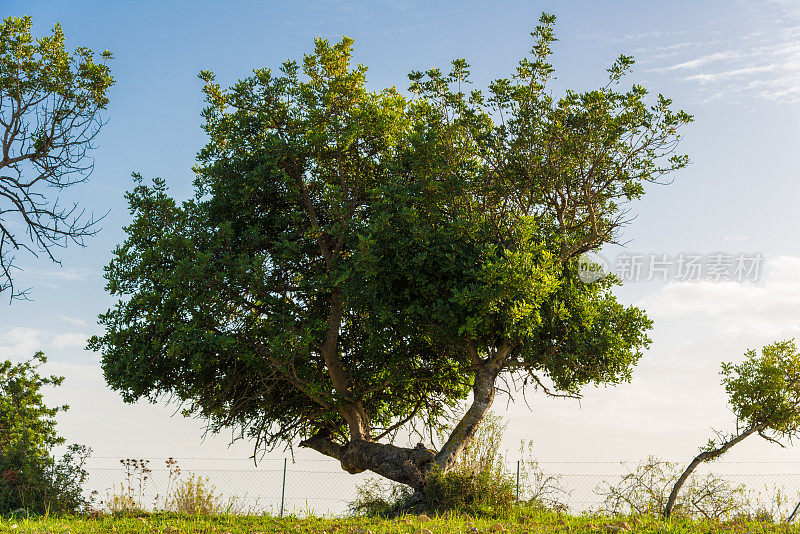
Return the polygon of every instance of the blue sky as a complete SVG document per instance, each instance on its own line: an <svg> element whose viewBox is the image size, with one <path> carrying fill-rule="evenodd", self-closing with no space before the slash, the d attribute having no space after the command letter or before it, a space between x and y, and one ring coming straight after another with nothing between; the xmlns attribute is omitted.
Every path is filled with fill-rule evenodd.
<svg viewBox="0 0 800 534"><path fill-rule="evenodd" d="M83 350L86 337L98 331L95 317L114 302L104 291L102 271L129 218L122 194L131 186L130 172L165 177L177 198L190 195L194 155L202 147L200 69L213 69L222 83L232 82L258 67L275 67L310 50L315 35L337 40L344 34L355 38L355 58L369 67L368 80L373 89L394 85L405 90L409 70L447 65L452 58L468 58L476 87L508 74L530 47L529 33L543 10L558 15L554 63L558 71L553 91L602 85L606 67L621 53L634 55L638 61L632 79L668 96L696 117L681 148L694 162L668 187L654 186L634 208L637 218L625 232L627 253L664 254L761 253L767 261L756 283L655 281L628 284L618 292L625 301L642 304L655 320L654 343L628 386L588 391L582 403L531 397L532 412L522 403L498 402L498 412L509 415L509 448L522 438L533 439L540 457L552 459L632 459L653 453L672 458L686 457L710 436L709 428L731 429L732 422L718 383L718 362L738 359L746 348L800 334L800 241L797 237L800 154L800 1L548 2L424 2L412 1L316 2L161 2L3 1L1 15L32 15L37 35L60 21L71 45L113 50L112 68L116 81L96 152L93 178L64 195L96 213L109 212L101 233L81 248L63 251L63 267L22 257L17 284L32 286L31 301L0 305L0 358L23 359L39 348L47 351L51 369L67 376L66 386L48 398L71 403L73 409L62 417L62 429L69 440L88 443L102 456L248 456L246 443L228 450L226 436L201 442L201 423L172 416L175 406L123 405L118 396L104 387L95 354ZM795 458L796 453L756 443L741 446L740 457ZM613 265L621 250L607 249L603 256ZM593 449L580 444L591 434Z"/></svg>

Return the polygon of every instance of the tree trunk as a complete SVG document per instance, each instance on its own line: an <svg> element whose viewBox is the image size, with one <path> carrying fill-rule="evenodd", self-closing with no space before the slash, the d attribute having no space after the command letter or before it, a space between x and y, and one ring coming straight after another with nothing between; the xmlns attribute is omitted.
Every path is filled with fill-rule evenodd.
<svg viewBox="0 0 800 534"><path fill-rule="evenodd" d="M473 386L473 402L465 414L453 430L445 444L434 459L435 465L444 472L448 471L454 464L461 452L474 436L479 425L491 407L495 397L495 389L494 384L501 368L499 364L491 365L487 364L479 366L476 370Z"/></svg>
<svg viewBox="0 0 800 534"><path fill-rule="evenodd" d="M307 447L338 460L344 470L352 474L369 470L388 479L408 486L414 490L414 498L409 506L415 509L422 506L427 475L434 468L446 472L452 468L461 452L474 436L478 427L493 403L495 396L495 382L511 349L511 345L504 341L490 358L480 359L474 346L470 346L475 372L472 403L451 433L446 442L438 453L420 444L413 448L406 448L374 442L371 436L368 417L359 402L343 402L338 411L345 420L350 432L350 440L344 444L335 443L328 432L323 431L300 443L300 447ZM345 389L342 374L330 373L337 391ZM341 364L329 355L325 363L334 368Z"/></svg>
<svg viewBox="0 0 800 534"><path fill-rule="evenodd" d="M665 518L669 518L671 514L678 495L681 488L694 470L698 465L704 462L718 457L723 454L732 447L754 433L758 432L764 429L765 425L752 426L747 429L741 434L724 443L719 447L708 451L704 451L697 455L683 472L674 485L666 505L664 512Z"/></svg>
<svg viewBox="0 0 800 534"><path fill-rule="evenodd" d="M325 455L339 460L344 470L352 474L368 470L372 471L386 478L409 486L417 491L421 489L424 483L424 478L434 457L434 452L420 444L413 448L404 448L389 444L384 444L361 440L352 440L343 446L333 442L328 436L319 434L300 443L301 447L311 448Z"/></svg>
<svg viewBox="0 0 800 534"><path fill-rule="evenodd" d="M338 288L332 292L327 332L320 351L333 386L336 392L345 397L352 395L352 378L344 366L338 351L338 340L341 327L343 308L341 292ZM350 431L350 439L354 441L371 441L371 433L368 419L360 401L347 400L338 407L339 414L344 418Z"/></svg>
<svg viewBox="0 0 800 534"><path fill-rule="evenodd" d="M429 470L434 467L446 472L453 466L459 454L474 436L480 423L492 405L495 395L494 383L501 369L501 364L497 362L483 362L477 366L473 386L473 402L465 414L456 426L441 450L437 453L420 444L413 448L407 448L373 442L371 439L353 438L353 423L350 418L346 418L351 431L351 439L345 444L338 444L331 439L329 434L322 432L300 443L301 447L311 448L325 455L339 460L344 470L353 474L369 470L389 479L409 486L419 493L423 490L425 478ZM356 406L349 406L349 410L356 410Z"/></svg>

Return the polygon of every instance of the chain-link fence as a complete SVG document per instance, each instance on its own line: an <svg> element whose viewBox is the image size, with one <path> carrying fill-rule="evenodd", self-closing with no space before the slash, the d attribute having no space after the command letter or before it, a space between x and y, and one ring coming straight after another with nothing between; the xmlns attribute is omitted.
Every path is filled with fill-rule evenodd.
<svg viewBox="0 0 800 534"><path fill-rule="evenodd" d="M85 489L95 494L95 506L107 509L115 496L128 496L144 509L162 509L169 495L183 482L194 476L207 481L217 495L222 495L221 506L233 512L244 513L339 515L347 513L349 504L357 497L357 486L377 476L368 472L354 475L344 472L336 461L324 459L316 460L296 460L281 458L261 459L255 466L251 459L177 458L173 459L161 458L134 461L118 458L94 457L87 464L88 478ZM517 483L520 498L527 499L535 495L546 498L575 513L601 509L607 501L610 489L618 487L647 462L631 461L615 462L567 461L534 463L522 461L507 464L508 475ZM698 468L696 477L712 474L747 497L751 509L766 509L775 516L787 516L800 499L800 462L717 462ZM673 468L682 468L685 464L674 463Z"/></svg>

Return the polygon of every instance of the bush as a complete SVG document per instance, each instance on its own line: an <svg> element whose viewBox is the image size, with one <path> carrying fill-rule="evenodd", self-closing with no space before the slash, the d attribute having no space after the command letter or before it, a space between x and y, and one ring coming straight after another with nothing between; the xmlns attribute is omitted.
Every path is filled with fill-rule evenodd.
<svg viewBox="0 0 800 534"><path fill-rule="evenodd" d="M435 470L429 473L426 479L424 506L426 510L432 513L457 512L478 516L505 516L516 504L516 489L515 482L511 477L500 471L490 470L472 471L459 466L445 473Z"/></svg>
<svg viewBox="0 0 800 534"><path fill-rule="evenodd" d="M83 487L87 474L84 465L91 451L88 447L72 444L58 462L52 455L54 447L64 444L64 439L57 435L55 416L69 407L65 406L51 408L44 404L41 389L46 386L59 386L63 381L63 377L52 376L43 377L36 371L47 359L38 351L31 359L19 364L6 361L0 363L0 513L7 513L21 508L32 514L52 512L75 512L88 508L92 498L84 496Z"/></svg>
<svg viewBox="0 0 800 534"><path fill-rule="evenodd" d="M500 449L506 426L500 417L490 414L484 418L475 435L459 456L454 467L446 473L434 470L427 475L423 502L419 503L429 513L459 512L477 516L495 517L505 515L519 505L561 510L565 507L558 500L564 493L557 478L545 475L531 455L521 462L519 502L514 476L506 469L507 462ZM351 512L358 515L381 516L397 515L407 509L413 502L414 495L411 489L403 485L372 479L357 487L357 499L349 505Z"/></svg>
<svg viewBox="0 0 800 534"><path fill-rule="evenodd" d="M432 513L443 513L449 511L461 512L473 515L492 516L506 514L516 503L516 485L506 468L506 460L500 449L506 426L501 417L488 413L478 428L475 435L460 454L454 467L445 473L435 470L429 473L426 479L424 508Z"/></svg>
<svg viewBox="0 0 800 534"><path fill-rule="evenodd" d="M225 511L222 500L222 496L217 493L215 487L209 483L209 479L192 474L188 478L181 481L169 496L166 505L166 511L202 515L213 515Z"/></svg>
<svg viewBox="0 0 800 534"><path fill-rule="evenodd" d="M682 471L678 464L660 460L655 457L649 457L632 471L625 475L616 486L607 485L598 489L598 493L606 497L602 510L612 514L629 514L659 516L663 514L670 492ZM744 485L733 485L718 475L710 474L703 476L693 476L689 480L684 491L680 494L672 515L696 519L701 518L717 520L728 519L747 513L748 505L746 490Z"/></svg>
<svg viewBox="0 0 800 534"><path fill-rule="evenodd" d="M376 517L391 517L401 514L412 503L413 491L406 486L373 477L356 486L356 499L348 504L350 512L354 515Z"/></svg>
<svg viewBox="0 0 800 534"><path fill-rule="evenodd" d="M130 458L119 460L125 470L125 479L114 487L114 491L108 494L104 503L106 510L114 515L131 516L149 515L149 510L194 515L215 515L223 513L244 515L253 513L254 507L247 507L234 497L229 498L227 502L223 502L223 497L210 482L209 478L191 474L186 478L181 478L181 470L176 459L171 457L166 460L168 479L166 491L163 496L155 495L151 508L145 504L144 499L152 471L149 466L151 460Z"/></svg>
<svg viewBox="0 0 800 534"><path fill-rule="evenodd" d="M508 476L498 477L496 473L489 471L472 472L463 468L455 468L445 473L435 469L427 475L423 502L414 502L414 491L406 486L375 479L368 480L357 488L357 499L350 504L350 511L357 515L385 517L395 516L407 511L414 504L423 507L426 512L436 514L451 512L464 513L475 516L495 517L506 515L516 504L516 494L515 482Z"/></svg>

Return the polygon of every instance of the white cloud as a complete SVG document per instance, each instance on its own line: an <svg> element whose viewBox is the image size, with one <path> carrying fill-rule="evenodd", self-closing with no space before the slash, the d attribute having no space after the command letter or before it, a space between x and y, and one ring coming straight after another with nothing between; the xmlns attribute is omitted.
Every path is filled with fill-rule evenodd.
<svg viewBox="0 0 800 534"><path fill-rule="evenodd" d="M776 6L781 11L783 16L787 18L800 18L800 1L796 0L766 0L766 4Z"/></svg>
<svg viewBox="0 0 800 534"><path fill-rule="evenodd" d="M730 282L675 282L667 285L657 293L645 297L637 303L656 318L685 318L692 317L696 320L712 320L715 335L733 335L755 339L800 337L800 258L784 256L768 259L762 282L757 284Z"/></svg>
<svg viewBox="0 0 800 534"><path fill-rule="evenodd" d="M23 327L10 327L0 330L0 359L9 359L20 361L28 358L37 351L42 350L47 353L51 349L83 349L89 336L86 332L68 332L57 334L38 329Z"/></svg>
<svg viewBox="0 0 800 534"><path fill-rule="evenodd" d="M98 271L96 269L76 268L66 268L57 270L42 271L41 274L48 277L63 281L85 281L98 275Z"/></svg>
<svg viewBox="0 0 800 534"><path fill-rule="evenodd" d="M64 315L59 315L59 318L64 321L72 325L77 326L87 326L88 324L87 322L81 319L76 318Z"/></svg>
<svg viewBox="0 0 800 534"><path fill-rule="evenodd" d="M683 78L686 81L697 81L703 84L708 84L731 78L742 77L753 74L774 71L779 69L780 65L774 64L769 65L755 66L749 67L737 68L710 73L690 75Z"/></svg>
<svg viewBox="0 0 800 534"><path fill-rule="evenodd" d="M35 352L43 349L43 344L41 341L41 331L36 329L23 327L10 327L0 331L0 359L11 359L17 361L27 359Z"/></svg>
<svg viewBox="0 0 800 534"><path fill-rule="evenodd" d="M64 334L60 334L55 336L52 341L52 346L58 349L62 349L70 347L84 347L89 336L85 333L66 333Z"/></svg>
<svg viewBox="0 0 800 534"><path fill-rule="evenodd" d="M636 41L656 38L677 36L680 35L685 35L689 32L685 30L679 30L677 31L653 31L629 34L609 39L610 42L623 42Z"/></svg>
<svg viewBox="0 0 800 534"><path fill-rule="evenodd" d="M23 268L18 275L19 279L38 284L47 284L51 286L56 286L62 282L85 282L100 276L100 272L98 269L78 268L60 268L56 267L51 269Z"/></svg>
<svg viewBox="0 0 800 534"><path fill-rule="evenodd" d="M726 51L714 53L691 60L683 62L663 68L653 69L651 70L655 72L661 72L677 70L691 69L695 69L705 64L717 61L741 57L741 53L733 50L726 50Z"/></svg>

